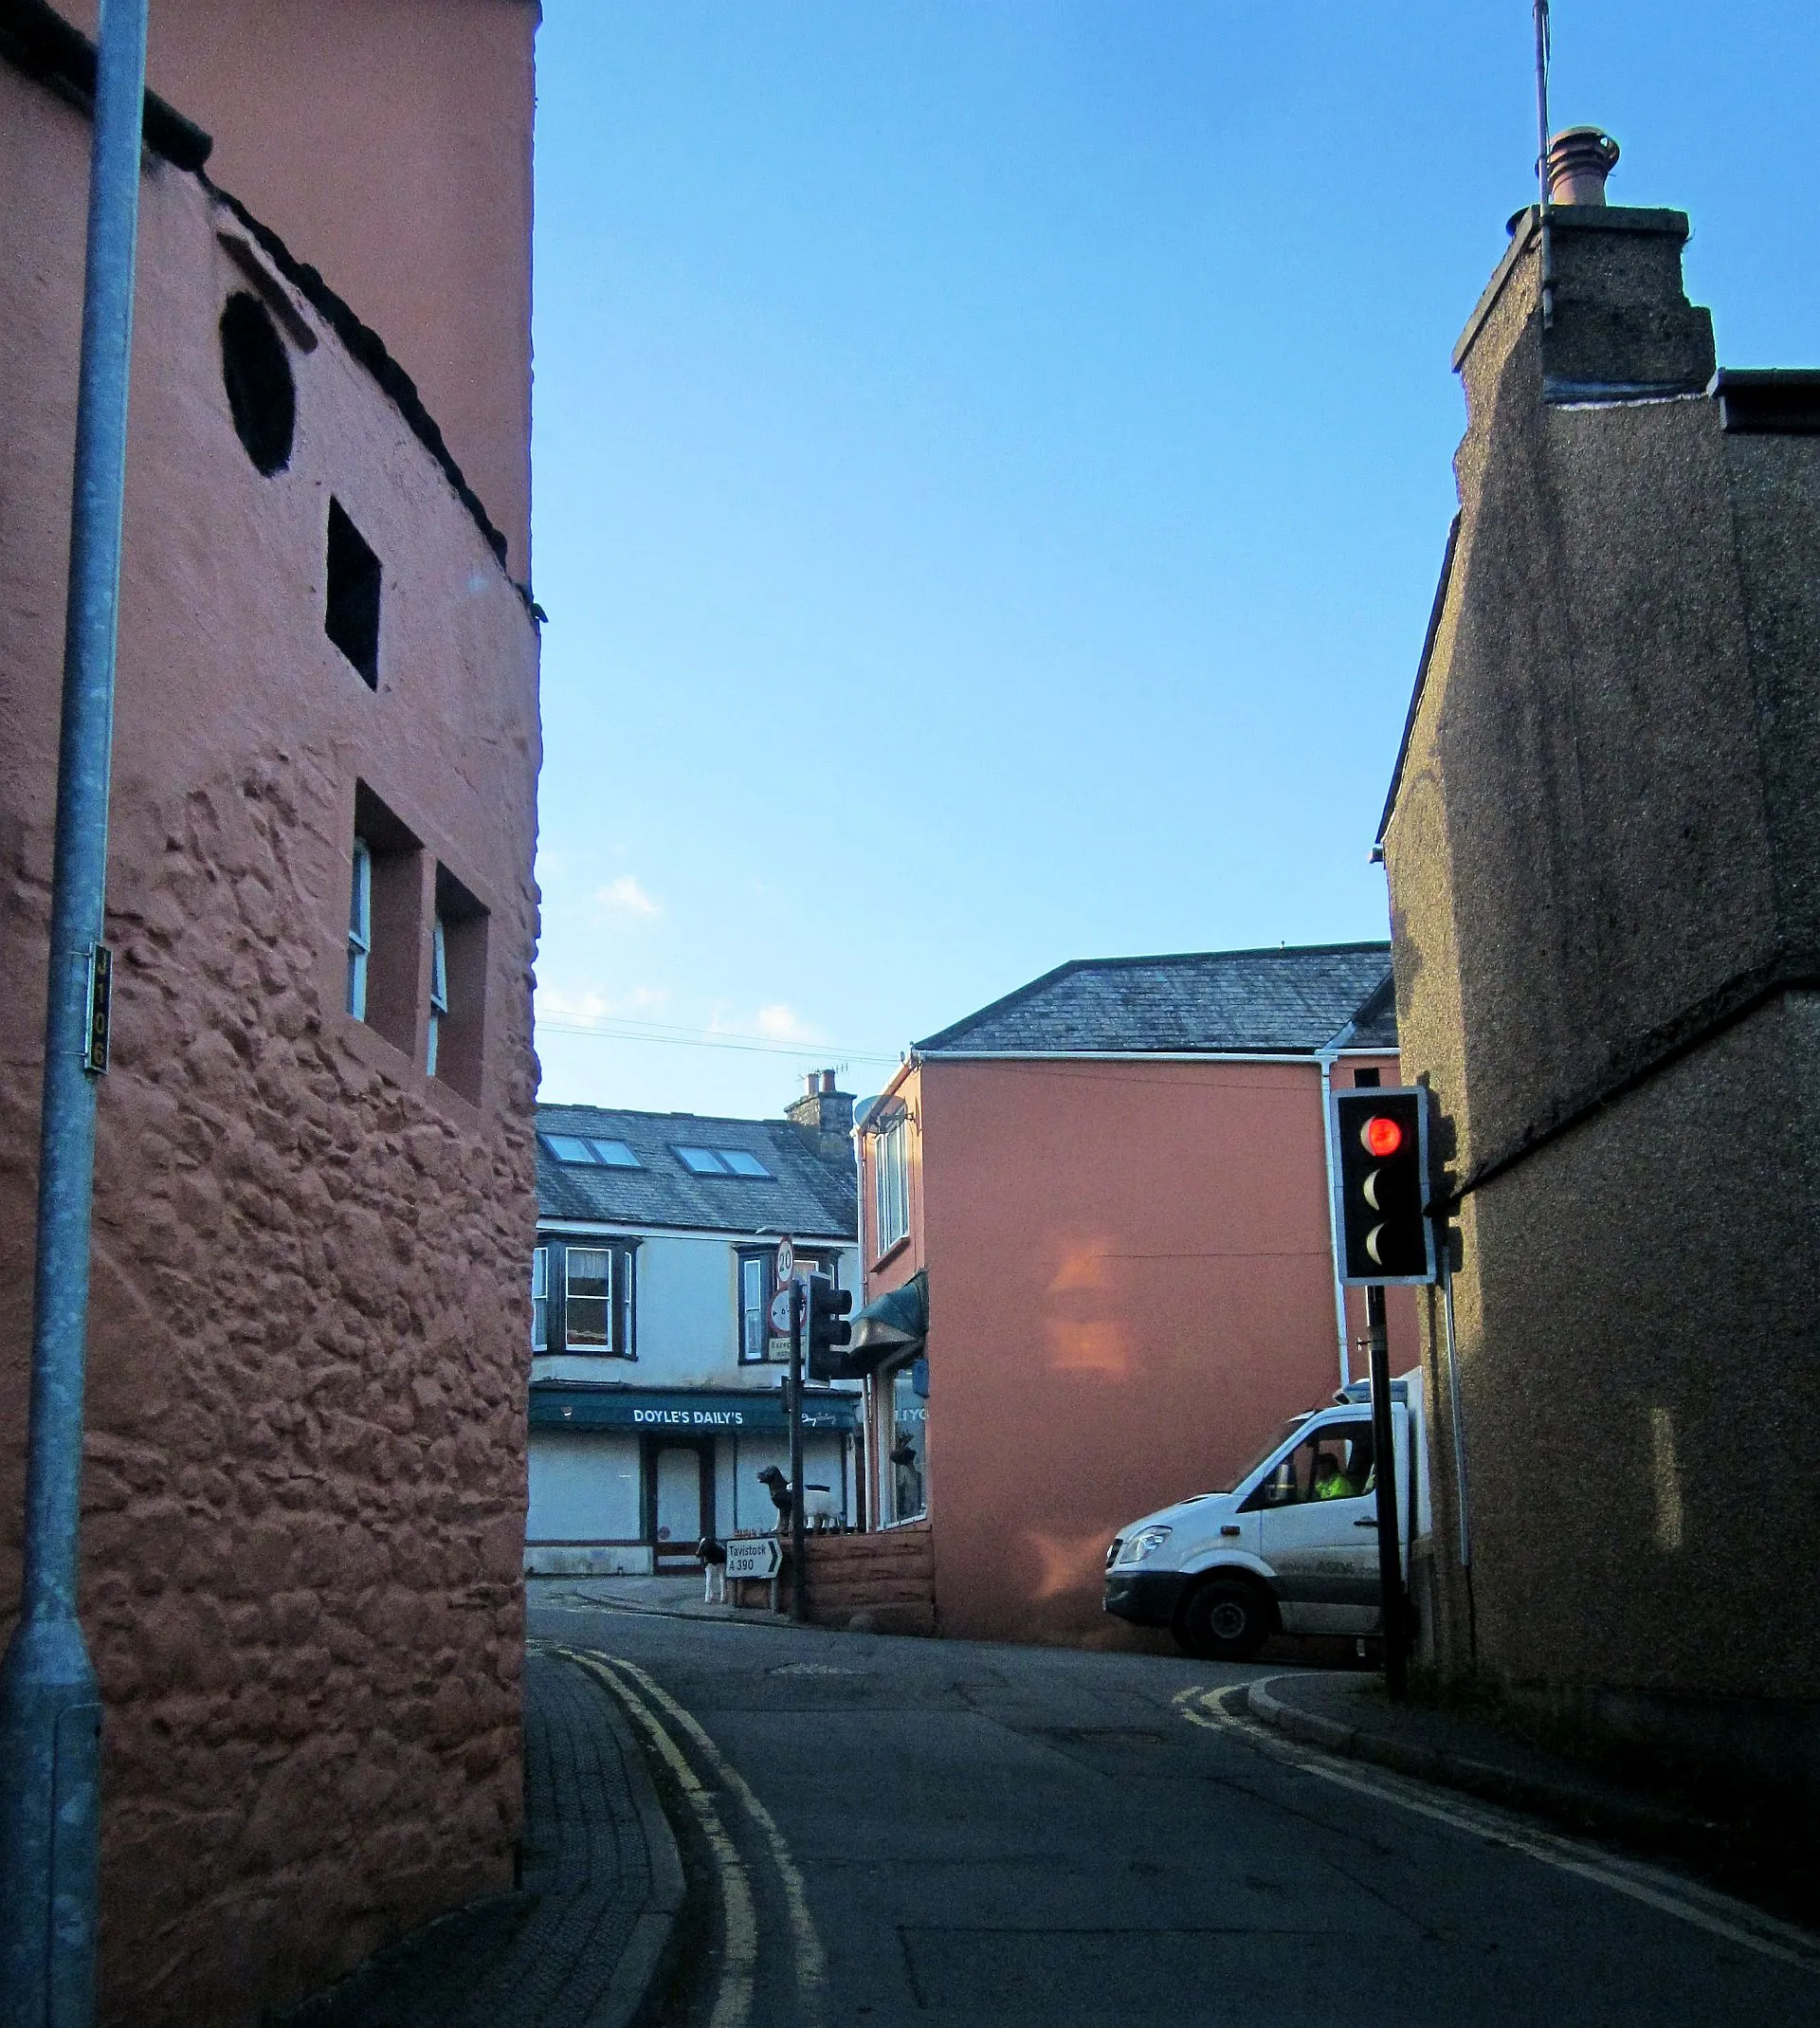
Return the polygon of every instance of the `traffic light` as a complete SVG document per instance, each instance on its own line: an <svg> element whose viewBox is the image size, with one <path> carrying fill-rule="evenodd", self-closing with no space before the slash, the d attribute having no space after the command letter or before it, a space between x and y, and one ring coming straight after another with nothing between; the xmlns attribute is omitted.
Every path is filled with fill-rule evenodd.
<svg viewBox="0 0 1820 2028"><path fill-rule="evenodd" d="M807 1377L820 1382L843 1377L845 1362L843 1355L851 1339L851 1325L845 1321L854 1303L851 1292L837 1289L829 1279L813 1275L808 1279L808 1306L805 1351Z"/></svg>
<svg viewBox="0 0 1820 2028"><path fill-rule="evenodd" d="M1365 1088L1332 1092L1331 1128L1335 1161L1336 1219L1341 1281L1357 1284L1429 1283L1437 1277L1432 1226L1429 1218L1429 1131L1427 1088L1417 1087L1393 1089Z"/></svg>

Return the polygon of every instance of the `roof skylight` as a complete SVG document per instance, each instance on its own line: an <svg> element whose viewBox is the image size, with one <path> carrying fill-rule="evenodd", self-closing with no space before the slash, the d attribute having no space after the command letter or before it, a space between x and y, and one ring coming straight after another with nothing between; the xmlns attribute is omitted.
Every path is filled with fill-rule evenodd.
<svg viewBox="0 0 1820 2028"><path fill-rule="evenodd" d="M710 1148L697 1145L678 1145L674 1146L674 1152L691 1174L699 1176L735 1176L768 1179L772 1174L755 1156L745 1150Z"/></svg>
<svg viewBox="0 0 1820 2028"><path fill-rule="evenodd" d="M636 1169L642 1166L628 1144L620 1140L605 1140L551 1134L541 1137L554 1156L562 1163L578 1166L600 1166L617 1169Z"/></svg>

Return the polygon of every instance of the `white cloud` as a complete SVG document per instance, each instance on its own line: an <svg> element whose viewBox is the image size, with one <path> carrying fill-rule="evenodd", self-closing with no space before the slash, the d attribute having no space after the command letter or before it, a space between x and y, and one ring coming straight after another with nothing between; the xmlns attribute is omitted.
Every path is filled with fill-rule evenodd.
<svg viewBox="0 0 1820 2028"><path fill-rule="evenodd" d="M821 1038L787 1003L775 1003L758 1008L755 1018L756 1032L768 1039L785 1042L817 1043Z"/></svg>
<svg viewBox="0 0 1820 2028"><path fill-rule="evenodd" d="M539 982L537 996L537 1014L542 1019L591 1023L612 1019L649 1018L668 1007L673 996L668 987L641 985L611 996L593 986L572 991Z"/></svg>
<svg viewBox="0 0 1820 2028"><path fill-rule="evenodd" d="M612 921L654 920L662 914L662 908L643 888L635 877L629 873L621 875L595 892L593 902L599 915Z"/></svg>

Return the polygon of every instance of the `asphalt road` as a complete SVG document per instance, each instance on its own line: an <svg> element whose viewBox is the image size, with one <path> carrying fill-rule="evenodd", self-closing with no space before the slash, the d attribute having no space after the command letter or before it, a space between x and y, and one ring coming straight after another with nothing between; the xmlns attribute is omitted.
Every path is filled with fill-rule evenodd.
<svg viewBox="0 0 1820 2028"><path fill-rule="evenodd" d="M1603 2028L1720 2028L1729 2023L1820 2023L1820 1949L1693 1884L1551 1836L1465 1799L1323 1758L1230 1715L1221 1692L1268 1672L1172 1660L852 1635L542 1606L532 1613L532 1637L573 1652L613 1685L649 1745L701 1897L682 1980L665 2019L679 2028L946 2028L1029 2020L1139 2028L1407 2028L1407 2024L1585 2023Z"/></svg>

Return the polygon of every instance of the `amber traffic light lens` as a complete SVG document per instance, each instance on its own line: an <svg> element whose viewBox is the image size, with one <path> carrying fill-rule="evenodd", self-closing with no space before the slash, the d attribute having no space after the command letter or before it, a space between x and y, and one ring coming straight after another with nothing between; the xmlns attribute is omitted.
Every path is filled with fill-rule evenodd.
<svg viewBox="0 0 1820 2028"><path fill-rule="evenodd" d="M1383 1159L1394 1154L1402 1144L1404 1137L1403 1130L1396 1121L1387 1116L1378 1115L1368 1119L1361 1130L1361 1141L1368 1152L1374 1158Z"/></svg>

